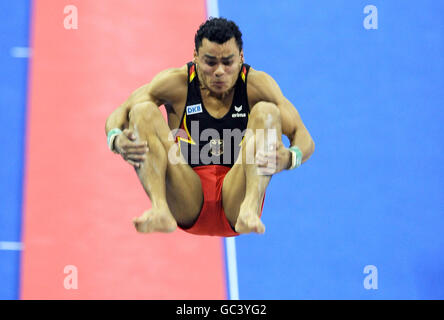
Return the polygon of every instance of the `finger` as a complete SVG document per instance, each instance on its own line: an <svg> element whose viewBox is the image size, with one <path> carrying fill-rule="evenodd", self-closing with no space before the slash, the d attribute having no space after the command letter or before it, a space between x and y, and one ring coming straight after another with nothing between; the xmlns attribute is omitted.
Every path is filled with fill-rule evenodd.
<svg viewBox="0 0 444 320"><path fill-rule="evenodd" d="M275 170L271 170L266 168L257 168L257 175L267 176L272 175L275 173Z"/></svg>
<svg viewBox="0 0 444 320"><path fill-rule="evenodd" d="M271 152L265 152L262 154L260 154L259 158L263 159L267 161L269 161L275 159L276 159L277 155L278 155L277 152L273 151Z"/></svg>
<svg viewBox="0 0 444 320"><path fill-rule="evenodd" d="M126 145L127 147L142 148L147 148L148 146L146 141L140 142L135 142L129 141Z"/></svg>
<svg viewBox="0 0 444 320"><path fill-rule="evenodd" d="M139 147L136 147L130 146L126 148L125 149L126 153L133 154L131 153L138 154L146 154L148 152L148 148L143 146Z"/></svg>
<svg viewBox="0 0 444 320"><path fill-rule="evenodd" d="M134 147L147 147L148 145L146 141L142 141L136 142L129 140L129 142L128 140L126 144L125 142L125 146Z"/></svg>
<svg viewBox="0 0 444 320"><path fill-rule="evenodd" d="M267 161L265 157L261 155L257 156L256 157L256 164L259 165L265 164Z"/></svg>
<svg viewBox="0 0 444 320"><path fill-rule="evenodd" d="M277 163L275 158L273 157L271 158L261 158L257 160L256 164L258 168L275 168Z"/></svg>
<svg viewBox="0 0 444 320"><path fill-rule="evenodd" d="M142 164L134 161L128 160L127 162L133 166L137 168L140 168L141 165Z"/></svg>
<svg viewBox="0 0 444 320"><path fill-rule="evenodd" d="M265 161L261 161L263 162L258 162L255 164L259 167L266 167L267 166L267 162Z"/></svg>
<svg viewBox="0 0 444 320"><path fill-rule="evenodd" d="M128 137L131 132L131 130L129 129L124 129L123 132L124 135Z"/></svg>
<svg viewBox="0 0 444 320"><path fill-rule="evenodd" d="M267 166L267 162L265 161L257 161L256 164L258 167L263 167Z"/></svg>
<svg viewBox="0 0 444 320"><path fill-rule="evenodd" d="M145 160L146 158L146 156L145 155L141 155L129 154L127 157L127 159L133 161L137 162L141 162Z"/></svg>
<svg viewBox="0 0 444 320"><path fill-rule="evenodd" d="M131 129L126 129L122 132L125 134L127 138L131 140L135 140L136 138L136 137L134 133Z"/></svg>
<svg viewBox="0 0 444 320"><path fill-rule="evenodd" d="M147 144L139 143L125 143L120 147L126 151L130 152L131 151L141 151L148 150L148 147L145 145Z"/></svg>
<svg viewBox="0 0 444 320"><path fill-rule="evenodd" d="M276 150L269 150L269 151L264 153L263 156L266 157L275 157L277 153Z"/></svg>
<svg viewBox="0 0 444 320"><path fill-rule="evenodd" d="M265 175L271 175L275 173L276 173L277 168L275 167L277 166L270 165L262 168L258 168L260 171L261 172Z"/></svg>
<svg viewBox="0 0 444 320"><path fill-rule="evenodd" d="M134 153L130 153L126 152L121 154L123 158L127 161L128 160L138 161L142 161L147 158L146 157L145 153L138 154Z"/></svg>
<svg viewBox="0 0 444 320"><path fill-rule="evenodd" d="M137 135L132 131L130 131L128 135L128 137L131 141L135 141L137 139ZM142 141L141 143L143 143Z"/></svg>

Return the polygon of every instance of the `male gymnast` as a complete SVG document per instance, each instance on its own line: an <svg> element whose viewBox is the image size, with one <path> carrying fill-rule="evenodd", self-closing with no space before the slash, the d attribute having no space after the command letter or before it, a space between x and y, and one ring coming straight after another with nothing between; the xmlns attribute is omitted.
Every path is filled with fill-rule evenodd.
<svg viewBox="0 0 444 320"><path fill-rule="evenodd" d="M200 26L195 36L194 60L181 67L164 70L155 76L151 82L134 91L128 99L109 116L106 122L106 132L110 149L121 156L133 166L152 204L152 208L132 220L136 230L143 233L160 232L172 232L178 227L191 234L229 237L252 232L265 233L265 227L261 220L266 188L273 174L298 167L314 153L314 143L297 110L283 94L274 79L267 73L255 70L244 62L242 34L235 23L223 18L210 18ZM289 149L282 144L282 133L288 137L291 145ZM168 123L166 123L159 108L162 104L166 108Z"/></svg>

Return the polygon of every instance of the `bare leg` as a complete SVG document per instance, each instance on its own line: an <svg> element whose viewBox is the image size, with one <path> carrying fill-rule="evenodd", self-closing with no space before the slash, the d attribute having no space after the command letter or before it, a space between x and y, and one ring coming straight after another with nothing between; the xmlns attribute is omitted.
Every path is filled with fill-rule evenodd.
<svg viewBox="0 0 444 320"><path fill-rule="evenodd" d="M198 196L201 191L200 180L187 164L170 164L168 160L168 153L174 142L168 139L169 129L160 112L154 104L147 103L138 105L130 112L130 128L141 141L147 141L149 149L144 162L136 171L141 182L152 203L152 208L133 220L137 231L146 233L155 232L171 232L175 230L178 222L185 225L189 224L197 217L202 199ZM188 193L190 189L196 191L193 199ZM167 197L167 184L169 180L168 189L174 196ZM177 211L173 214L170 210L170 207ZM182 183L187 180L187 184Z"/></svg>
<svg viewBox="0 0 444 320"><path fill-rule="evenodd" d="M263 197L266 189L271 179L271 175L265 175L259 172L256 164L255 157L258 152L264 152L276 150L276 144L281 142L282 133L279 110L274 104L262 102L254 106L250 115L247 133L246 133L239 157L236 163L226 176L223 188L223 193L224 209L231 224L235 226L235 230L240 233L248 233L252 232L261 233L265 233L265 227L259 217Z"/></svg>

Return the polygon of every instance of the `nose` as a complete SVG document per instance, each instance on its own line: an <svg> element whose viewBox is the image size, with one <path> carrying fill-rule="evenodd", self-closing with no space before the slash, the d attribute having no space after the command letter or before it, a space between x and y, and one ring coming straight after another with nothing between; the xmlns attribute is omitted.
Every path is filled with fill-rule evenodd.
<svg viewBox="0 0 444 320"><path fill-rule="evenodd" d="M215 76L218 77L222 76L224 73L223 65L221 64L219 64L215 72Z"/></svg>

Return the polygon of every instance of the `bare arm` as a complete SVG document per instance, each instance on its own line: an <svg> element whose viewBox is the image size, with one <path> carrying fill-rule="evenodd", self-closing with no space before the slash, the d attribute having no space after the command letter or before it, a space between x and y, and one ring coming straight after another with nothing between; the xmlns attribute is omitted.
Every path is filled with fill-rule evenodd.
<svg viewBox="0 0 444 320"><path fill-rule="evenodd" d="M274 79L266 73L254 70L251 70L248 78L248 85L250 104L252 106L258 102L265 101L276 104L280 111L282 124L282 133L288 137L292 146L296 146L302 151L303 157L302 162L308 160L314 151L315 146L314 142L304 124L297 110L293 105L282 93L278 85Z"/></svg>
<svg viewBox="0 0 444 320"><path fill-rule="evenodd" d="M184 95L186 98L186 92L187 88L186 84L187 72L187 67L185 66L180 68L170 69L161 72L154 77L151 82L135 90L125 102L111 113L111 115L107 118L105 128L106 134L114 128L119 128L121 131L127 129L129 125L129 113L134 106L140 103L153 102L158 106L167 103L175 107Z"/></svg>
<svg viewBox="0 0 444 320"><path fill-rule="evenodd" d="M289 139L292 146L298 146L303 154L302 163L309 159L313 153L315 148L315 144L311 136L303 123L299 114L297 110L293 105L288 99L284 98L278 106L281 112L281 115L283 132Z"/></svg>
<svg viewBox="0 0 444 320"><path fill-rule="evenodd" d="M168 104L174 108L177 108L186 95L187 89L187 65L181 68L165 70L156 75L151 82L135 90L123 104L113 111L106 121L105 128L107 136L110 132L109 141L111 150L121 155L127 162L136 167L139 167L141 162L144 161L146 152L148 151L146 141L136 141L137 137L129 128L129 118L131 110L137 105L151 102L158 106L164 104ZM120 132L112 129L120 129Z"/></svg>
<svg viewBox="0 0 444 320"><path fill-rule="evenodd" d="M138 89L132 93L130 97L120 106L111 113L111 115L107 118L105 128L106 134L114 128L118 128L121 130L127 129L129 125L128 118L129 113L134 105L148 101L152 101L152 97L150 97L149 92L149 88L150 84L146 84Z"/></svg>

